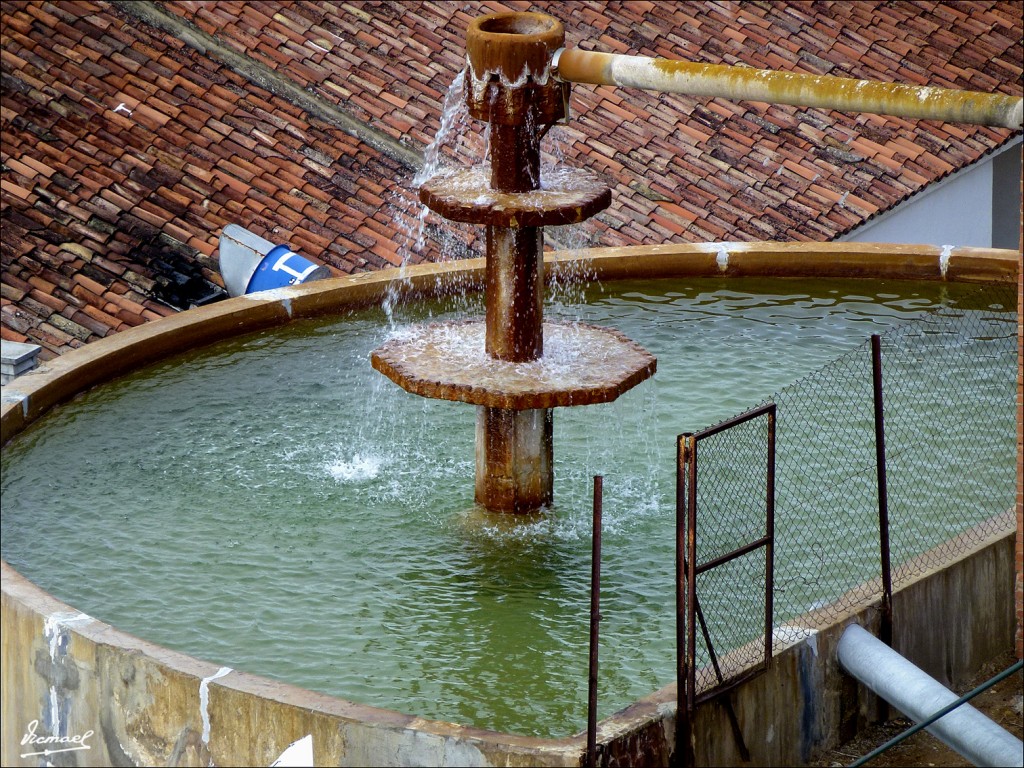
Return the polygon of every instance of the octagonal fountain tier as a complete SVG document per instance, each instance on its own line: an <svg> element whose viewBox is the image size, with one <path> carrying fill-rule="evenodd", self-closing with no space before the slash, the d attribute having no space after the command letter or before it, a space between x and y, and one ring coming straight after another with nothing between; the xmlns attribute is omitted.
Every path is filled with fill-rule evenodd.
<svg viewBox="0 0 1024 768"><path fill-rule="evenodd" d="M371 354L372 366L411 393L426 397L455 400L477 405L475 501L493 512L531 513L553 501L552 408L609 402L656 372L656 358L616 331L590 326L543 322L543 226L579 223L610 205L610 190L593 173L561 168L541 178L539 141L549 126L564 118L568 87L550 76L550 61L564 43L564 28L554 17L533 13L504 13L481 17L471 22L467 35L470 82L467 98L470 115L489 124L491 166L438 174L420 187L420 201L447 220L486 225L485 319L481 321L428 325L391 339Z"/></svg>

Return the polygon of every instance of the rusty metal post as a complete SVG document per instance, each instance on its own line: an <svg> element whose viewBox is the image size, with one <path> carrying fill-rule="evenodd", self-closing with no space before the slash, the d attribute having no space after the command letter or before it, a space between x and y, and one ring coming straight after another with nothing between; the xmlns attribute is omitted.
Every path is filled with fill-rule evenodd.
<svg viewBox="0 0 1024 768"><path fill-rule="evenodd" d="M501 193L525 193L540 188L540 129L560 119L563 113L563 86L547 76L552 55L564 42L564 28L554 17L533 13L508 13L478 17L467 30L467 50L472 80L467 96L470 115L490 124L491 189ZM542 227L486 225L486 351L492 358L512 362L529 362L543 357L543 231ZM477 419L476 500L489 509L516 512L533 511L551 502L553 493L552 409L516 411L480 406Z"/></svg>
<svg viewBox="0 0 1024 768"><path fill-rule="evenodd" d="M695 435L688 435L686 439L686 470L687 476L685 530L685 548L684 559L686 586L686 655L687 681L686 692L687 724L692 725L691 720L696 704L695 678L696 666L696 648L697 600L696 582L697 574L696 566L697 552L697 480L698 476L697 459L697 444ZM686 745L687 753L693 748L689 741Z"/></svg>
<svg viewBox="0 0 1024 768"><path fill-rule="evenodd" d="M682 759L682 746L688 742L685 696L687 674L686 659L686 607L684 587L685 550L686 478L685 470L686 464L685 446L689 433L677 437L676 456L676 487L675 498L676 508L675 531L675 578L674 582L676 621L676 662L677 714L675 732L675 742L671 764L675 768L679 768L685 764Z"/></svg>
<svg viewBox="0 0 1024 768"><path fill-rule="evenodd" d="M593 505L592 563L591 589L588 697L587 756L586 761L588 768L594 768L597 763L597 715L599 635L599 624L601 620L600 607L601 571L601 547L603 504L603 476L594 476Z"/></svg>
<svg viewBox="0 0 1024 768"><path fill-rule="evenodd" d="M882 609L881 640L891 646L892 632L892 585L891 572L886 460L880 336L874 333L871 338L874 415L876 450L879 527L882 589Z"/></svg>
<svg viewBox="0 0 1024 768"><path fill-rule="evenodd" d="M882 586L880 627L879 640L891 648L892 642L893 618L892 611L892 586L890 544L884 417L881 348L881 336L874 333L871 338L872 368L878 504L881 582ZM880 722L889 719L889 703L880 696L876 716Z"/></svg>
<svg viewBox="0 0 1024 768"><path fill-rule="evenodd" d="M691 742L691 717L693 709L691 692L694 660L691 655L696 637L692 632L694 620L693 609L695 594L690 594L689 586L693 583L689 565L693 558L687 558L690 504L696 500L690 496L690 463L692 459L693 433L684 433L677 438L676 475L676 536L675 557L677 717L672 765L676 768L692 765Z"/></svg>
<svg viewBox="0 0 1024 768"><path fill-rule="evenodd" d="M774 622L774 571L775 525L776 471L776 403L771 403L765 410L767 417L767 463L765 504L766 508L765 553L766 582L765 599L765 638L771 638ZM764 662L766 667L771 665L773 649L771 639L766 639Z"/></svg>

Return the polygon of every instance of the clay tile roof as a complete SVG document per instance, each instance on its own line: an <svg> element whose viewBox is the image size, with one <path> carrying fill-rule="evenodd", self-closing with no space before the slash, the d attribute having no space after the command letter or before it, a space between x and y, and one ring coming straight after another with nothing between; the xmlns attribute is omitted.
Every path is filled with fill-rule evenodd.
<svg viewBox="0 0 1024 768"><path fill-rule="evenodd" d="M133 325L224 296L215 258L222 226L234 222L344 273L479 251L479 232L427 218L427 247L415 250L419 210L411 180L439 126L445 95L464 62L465 28L480 13L533 9L561 18L571 47L1016 94L1021 94L1022 22L1015 2L907 3L419 2L304 2L197 0L174 2L33 2L2 3L0 198L3 338L42 344L44 358ZM825 240L837 237L957 169L969 165L1013 137L1008 130L574 85L571 123L552 132L559 161L597 170L613 185L613 206L584 226L589 243L611 246L711 240ZM478 161L481 126L470 125L455 162Z"/></svg>

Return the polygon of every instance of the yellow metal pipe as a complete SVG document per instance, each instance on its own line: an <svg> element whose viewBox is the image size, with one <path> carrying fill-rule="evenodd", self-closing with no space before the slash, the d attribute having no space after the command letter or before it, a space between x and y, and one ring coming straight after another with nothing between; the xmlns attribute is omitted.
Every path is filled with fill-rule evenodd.
<svg viewBox="0 0 1024 768"><path fill-rule="evenodd" d="M556 77L567 82L633 87L655 91L810 107L995 126L1017 129L1022 128L1022 98L1006 95L871 81L823 75L813 75L587 51L579 49L561 49L555 53L552 63Z"/></svg>

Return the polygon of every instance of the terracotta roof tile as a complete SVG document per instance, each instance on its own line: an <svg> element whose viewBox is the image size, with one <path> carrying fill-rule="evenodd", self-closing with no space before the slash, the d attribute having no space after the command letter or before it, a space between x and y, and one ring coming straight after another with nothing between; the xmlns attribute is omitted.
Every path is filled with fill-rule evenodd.
<svg viewBox="0 0 1024 768"><path fill-rule="evenodd" d="M178 277L217 291L213 260L220 228L234 220L273 240L291 239L343 272L433 257L436 252L410 253L395 243L394 222L416 217L407 167L268 91L257 81L104 3L25 3L3 6L5 83L1 199L4 222L4 335L37 339L48 353L172 311L188 298L166 292ZM410 146L420 147L434 135L447 87L464 61L464 27L479 13L536 6L565 20L570 46L884 79L1020 92L1022 24L1012 2L969 5L860 3L848 6L793 3L731 5L597 2L482 3L465 10L451 3L384 4L177 2L164 7L314 96ZM623 245L677 239L830 239L956 168L973 162L1009 137L1007 131L575 86L572 119L560 132L566 162L605 171L614 182L614 206L589 224L593 242ZM105 288L84 303L72 293L78 273ZM445 228L471 248L481 235L470 228ZM85 247L88 259L58 248L54 238ZM131 295L132 307L113 299Z"/></svg>

